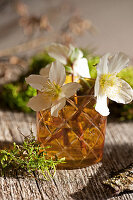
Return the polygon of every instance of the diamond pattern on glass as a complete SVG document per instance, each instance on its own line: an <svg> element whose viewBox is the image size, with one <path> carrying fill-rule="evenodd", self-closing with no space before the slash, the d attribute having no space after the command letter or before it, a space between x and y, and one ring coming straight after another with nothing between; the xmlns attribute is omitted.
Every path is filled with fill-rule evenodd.
<svg viewBox="0 0 133 200"><path fill-rule="evenodd" d="M106 118L97 113L94 108L95 104L95 99L91 94L90 96L78 97L74 97L68 100L66 106L60 111L58 117L51 117L50 110L39 112L37 116L37 123L38 139L42 142L44 146L52 146L48 149L48 153L52 156L56 155L61 158L62 157L66 157L66 166L70 166L72 164L72 168L75 167L86 166L94 163L100 160L102 155L102 151L104 143L105 128L106 122Z"/></svg>

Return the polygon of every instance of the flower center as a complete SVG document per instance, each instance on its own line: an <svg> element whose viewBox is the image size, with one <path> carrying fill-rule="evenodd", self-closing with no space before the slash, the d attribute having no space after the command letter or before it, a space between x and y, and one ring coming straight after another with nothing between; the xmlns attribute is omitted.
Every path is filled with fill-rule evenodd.
<svg viewBox="0 0 133 200"><path fill-rule="evenodd" d="M117 78L115 74L105 74L101 75L100 81L100 85L103 93L104 93L109 97L113 97L117 95L119 93L122 86L122 85L119 78L118 77Z"/></svg>
<svg viewBox="0 0 133 200"><path fill-rule="evenodd" d="M113 86L115 82L116 76L111 74L104 74L101 76L100 83L100 87L101 85L102 89L105 89L107 87L112 87Z"/></svg>
<svg viewBox="0 0 133 200"><path fill-rule="evenodd" d="M48 81L47 84L47 89L46 87L44 93L50 95L48 96L52 96L52 99L55 100L57 99L62 91L61 87L60 86L60 85L54 83L56 82L52 82Z"/></svg>

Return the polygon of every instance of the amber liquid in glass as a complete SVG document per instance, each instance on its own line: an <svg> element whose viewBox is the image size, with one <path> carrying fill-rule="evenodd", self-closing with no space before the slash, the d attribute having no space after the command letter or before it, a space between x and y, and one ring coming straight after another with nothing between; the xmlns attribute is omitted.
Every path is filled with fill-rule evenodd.
<svg viewBox="0 0 133 200"><path fill-rule="evenodd" d="M96 112L94 108L96 102L93 94L88 96L79 96L74 97L67 101L66 106L60 111L58 117L51 117L50 110L42 111L37 113L37 135L38 139L42 144L43 147L48 146L52 147L47 149L48 155L52 156L56 156L59 158L65 157L65 163L59 165L59 168L64 169L69 169L80 168L88 166L98 162L102 159L103 150L105 134L106 124L106 117L101 116L100 114Z"/></svg>

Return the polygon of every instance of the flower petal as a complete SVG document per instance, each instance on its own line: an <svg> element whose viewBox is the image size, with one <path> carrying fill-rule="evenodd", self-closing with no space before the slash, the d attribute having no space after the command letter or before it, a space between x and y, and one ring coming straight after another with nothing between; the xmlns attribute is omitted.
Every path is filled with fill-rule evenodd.
<svg viewBox="0 0 133 200"><path fill-rule="evenodd" d="M108 59L110 55L110 53L108 53L104 55L100 60L99 64L97 66L97 75L106 74L108 73Z"/></svg>
<svg viewBox="0 0 133 200"><path fill-rule="evenodd" d="M68 83L62 86L62 93L64 93L66 97L67 98L68 98L74 95L79 88L81 88L81 85L79 83L71 82L72 83Z"/></svg>
<svg viewBox="0 0 133 200"><path fill-rule="evenodd" d="M124 68L128 65L129 59L124 53L120 52L118 53L111 57L113 58L110 58L109 63L109 73L118 73Z"/></svg>
<svg viewBox="0 0 133 200"><path fill-rule="evenodd" d="M86 78L90 78L89 68L87 59L85 58L80 58L82 59L77 59L74 63L74 67L73 65L74 69L74 73L75 72L79 75Z"/></svg>
<svg viewBox="0 0 133 200"><path fill-rule="evenodd" d="M78 48L76 48L71 44L69 46L69 57L71 55L73 51L76 51L74 50ZM77 59L79 59L83 57L83 53L79 48L78 51L78 55Z"/></svg>
<svg viewBox="0 0 133 200"><path fill-rule="evenodd" d="M65 81L66 77L65 67L59 62L58 61L54 61L56 62L52 63L52 65L50 69L49 76L50 81L53 82L54 82L59 85L62 86Z"/></svg>
<svg viewBox="0 0 133 200"><path fill-rule="evenodd" d="M109 111L109 110L107 106L107 97L108 96L104 95L101 94L97 96L97 100L95 108L95 110L101 114L103 116L108 116L110 112Z"/></svg>
<svg viewBox="0 0 133 200"><path fill-rule="evenodd" d="M79 52L78 59L81 59L83 57L83 53L79 48ZM86 58L86 60L87 60L87 59ZM88 65L88 62L87 63Z"/></svg>
<svg viewBox="0 0 133 200"><path fill-rule="evenodd" d="M121 86L122 87L117 88L120 90L119 93L116 94L111 96L111 91L109 96L108 94L108 98L110 98L112 100L118 102L116 103L121 103L125 104L130 103L133 99L133 90L129 84L125 81L121 79L119 79ZM112 87L112 90L115 91L115 88Z"/></svg>
<svg viewBox="0 0 133 200"><path fill-rule="evenodd" d="M25 78L25 81L34 88L40 91L44 89L42 88L44 88L46 84L48 79L46 79L48 78L40 75L30 75L29 77Z"/></svg>
<svg viewBox="0 0 133 200"><path fill-rule="evenodd" d="M68 57L70 57L75 48L72 44L69 44L69 50Z"/></svg>
<svg viewBox="0 0 133 200"><path fill-rule="evenodd" d="M45 66L47 67L42 68L40 71L40 75L48 78L49 76L49 72L52 65L51 63L47 65Z"/></svg>
<svg viewBox="0 0 133 200"><path fill-rule="evenodd" d="M51 116L58 117L58 114L59 110L60 110L65 106L66 102L66 98L62 98L54 102L53 103L51 109Z"/></svg>
<svg viewBox="0 0 133 200"><path fill-rule="evenodd" d="M100 79L98 75L95 82L94 91L94 95L95 97L98 96L99 91L100 87L100 81L99 83Z"/></svg>
<svg viewBox="0 0 133 200"><path fill-rule="evenodd" d="M63 45L54 43L52 44L45 49L48 51L49 56L50 56L61 62L61 63L65 65L67 64L67 60L69 52L69 48Z"/></svg>
<svg viewBox="0 0 133 200"><path fill-rule="evenodd" d="M35 111L39 111L44 110L50 108L51 104L51 98L48 96L43 95L45 94L39 94L36 96L31 98L28 103L27 106L31 108Z"/></svg>

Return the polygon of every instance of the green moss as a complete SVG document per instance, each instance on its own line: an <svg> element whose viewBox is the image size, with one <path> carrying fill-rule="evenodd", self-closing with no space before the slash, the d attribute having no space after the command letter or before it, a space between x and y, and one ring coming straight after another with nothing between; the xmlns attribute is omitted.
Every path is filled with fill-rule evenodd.
<svg viewBox="0 0 133 200"><path fill-rule="evenodd" d="M44 178L40 180L45 180L50 178L50 177L54 178L53 177L56 171L56 166L61 163L64 163L65 159L65 158L58 159L57 156L52 157L48 156L47 152L46 150L51 147L47 146L44 148L45 147L41 147L41 144L37 141L33 135L32 129L31 132L29 136L24 136L24 140L23 144L21 144L17 145L14 141L13 146L11 149L6 149L0 150L0 164L2 175L4 175L7 173L16 174L15 171L20 177L23 173L26 177L31 177L35 178L36 177L32 175L36 173L42 174ZM53 173L51 173L51 170L53 170Z"/></svg>
<svg viewBox="0 0 133 200"><path fill-rule="evenodd" d="M28 101L31 97L36 95L36 90L25 83L25 77L29 76L31 74L39 74L40 69L44 67L48 64L55 60L49 56L45 53L42 53L35 56L30 60L29 69L28 73L26 75L22 75L18 81L9 84L5 84L2 89L0 99L2 108L3 107L5 107L9 109L14 110L26 112L31 112L32 110L26 106L26 105Z"/></svg>
<svg viewBox="0 0 133 200"><path fill-rule="evenodd" d="M48 64L54 61L56 59L51 58L48 54L44 52L44 53L39 54L33 57L32 58L29 65L30 71L30 73L35 74L39 74L40 69L44 67Z"/></svg>
<svg viewBox="0 0 133 200"><path fill-rule="evenodd" d="M16 83L12 84L13 83L4 85L3 90L1 94L1 99L0 97L3 107L6 107L12 110L16 110L26 112L31 112L31 109L28 107L26 105L28 101L31 97L36 95L36 90L31 87L25 83Z"/></svg>
<svg viewBox="0 0 133 200"><path fill-rule="evenodd" d="M117 104L116 102L112 102L112 100L109 105L110 109L110 118L118 118L116 119L122 121L129 120L133 120L133 103L127 104L123 105L125 104Z"/></svg>
<svg viewBox="0 0 133 200"><path fill-rule="evenodd" d="M133 103L131 104L123 105L121 109L121 114L120 119L121 121L128 120L133 120Z"/></svg>

